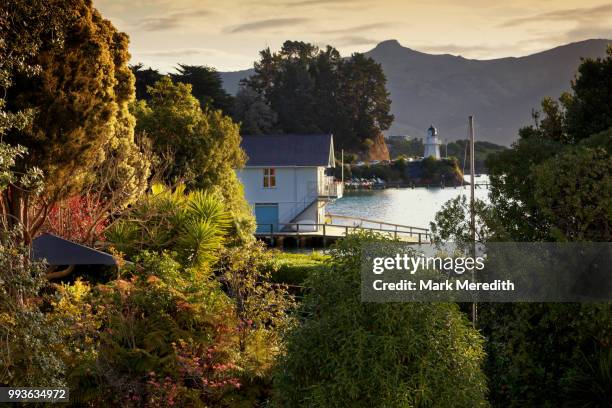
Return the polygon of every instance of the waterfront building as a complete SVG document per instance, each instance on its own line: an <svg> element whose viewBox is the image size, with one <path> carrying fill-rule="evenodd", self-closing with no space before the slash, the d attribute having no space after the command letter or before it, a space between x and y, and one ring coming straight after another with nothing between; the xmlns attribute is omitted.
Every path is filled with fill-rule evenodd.
<svg viewBox="0 0 612 408"><path fill-rule="evenodd" d="M343 184L335 179L333 173L335 165L333 138L332 134L307 135L291 134L289 135L271 135L243 136L241 147L247 155L247 162L244 168L237 170L237 175L244 186L245 196L252 208L257 222L257 232L264 233L292 230L293 226L287 224L300 223L300 231L318 231L318 224L324 223L326 206L329 201L341 197L343 192ZM304 226L309 223L312 227Z"/></svg>

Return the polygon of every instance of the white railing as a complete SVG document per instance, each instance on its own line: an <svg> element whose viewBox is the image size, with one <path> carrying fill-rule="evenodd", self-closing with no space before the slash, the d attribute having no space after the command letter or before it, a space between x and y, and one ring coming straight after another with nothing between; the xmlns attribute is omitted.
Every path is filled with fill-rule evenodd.
<svg viewBox="0 0 612 408"><path fill-rule="evenodd" d="M297 202L290 211L290 219L293 220L301 213L320 198L334 199L342 197L343 193L343 182L335 181L334 177L325 177L321 183L313 181L308 183L306 195Z"/></svg>
<svg viewBox="0 0 612 408"><path fill-rule="evenodd" d="M336 181L333 176L326 176L318 186L318 193L319 197L337 198L341 198L343 194L343 189L344 185L341 181Z"/></svg>

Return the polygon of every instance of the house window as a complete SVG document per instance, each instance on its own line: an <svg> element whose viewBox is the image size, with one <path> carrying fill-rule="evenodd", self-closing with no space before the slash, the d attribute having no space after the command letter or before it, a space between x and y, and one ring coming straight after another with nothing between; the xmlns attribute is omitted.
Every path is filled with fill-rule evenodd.
<svg viewBox="0 0 612 408"><path fill-rule="evenodd" d="M276 180L275 169L273 168L266 168L262 170L264 171L263 186L265 188L275 188L276 186Z"/></svg>

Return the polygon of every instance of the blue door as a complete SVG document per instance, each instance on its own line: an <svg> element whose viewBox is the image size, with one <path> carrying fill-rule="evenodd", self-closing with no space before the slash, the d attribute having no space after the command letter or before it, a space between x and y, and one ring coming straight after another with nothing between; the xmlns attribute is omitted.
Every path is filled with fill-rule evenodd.
<svg viewBox="0 0 612 408"><path fill-rule="evenodd" d="M278 231L278 204L255 204L255 212L257 227L256 233L269 233Z"/></svg>

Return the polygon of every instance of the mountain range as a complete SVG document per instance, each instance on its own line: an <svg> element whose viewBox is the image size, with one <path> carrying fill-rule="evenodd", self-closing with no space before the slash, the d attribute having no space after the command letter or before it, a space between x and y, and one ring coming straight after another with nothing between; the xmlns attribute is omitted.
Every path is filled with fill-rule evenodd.
<svg viewBox="0 0 612 408"><path fill-rule="evenodd" d="M527 56L484 60L468 59L461 56L446 54L437 55L420 52L403 46L396 40L383 41L365 54L381 64L387 77L387 87L391 95L394 122L387 134L400 134L425 138L427 128L432 124L437 128L441 138L449 141L467 138L467 115L475 115L476 139L509 146L516 138L518 128L532 123L531 114L533 109L538 108L542 97L549 96L556 98L564 91L568 90L582 58L593 58L605 56L607 44L612 44L612 40L592 39L568 44ZM252 74L253 69L220 73L227 91L235 95L240 80Z"/></svg>

